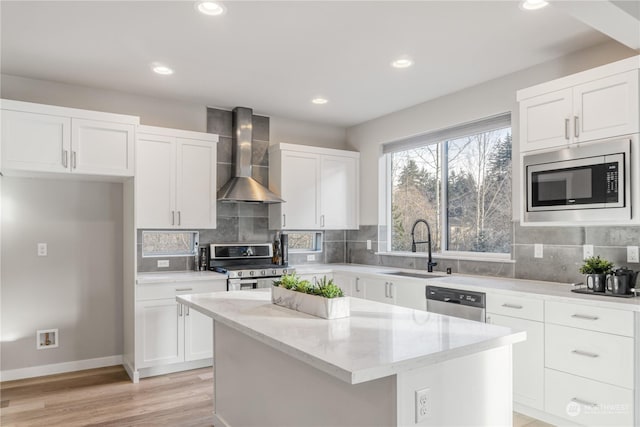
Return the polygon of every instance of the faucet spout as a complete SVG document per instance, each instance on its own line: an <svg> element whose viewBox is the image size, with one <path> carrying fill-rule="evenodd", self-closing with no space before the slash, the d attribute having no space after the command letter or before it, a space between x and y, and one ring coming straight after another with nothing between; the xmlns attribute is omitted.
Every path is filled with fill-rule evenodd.
<svg viewBox="0 0 640 427"><path fill-rule="evenodd" d="M411 231L411 236L412 240L411 249L412 252L416 252L418 244L428 244L428 253L427 272L433 272L433 267L437 265L437 262L433 262L432 257L432 243L430 227L427 221L423 219L419 219L414 222ZM415 232L416 226L420 223L426 224L427 230L427 241L415 241Z"/></svg>

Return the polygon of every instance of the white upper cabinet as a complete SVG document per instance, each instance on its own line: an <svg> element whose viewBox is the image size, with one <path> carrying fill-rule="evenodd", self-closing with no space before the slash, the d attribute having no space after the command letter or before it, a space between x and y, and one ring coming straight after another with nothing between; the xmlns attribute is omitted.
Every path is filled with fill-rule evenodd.
<svg viewBox="0 0 640 427"><path fill-rule="evenodd" d="M303 230L312 230L353 229L358 228L359 153L355 152L290 144L281 144L270 147L270 167L269 176L270 188L284 199L285 203L269 205L270 229Z"/></svg>
<svg viewBox="0 0 640 427"><path fill-rule="evenodd" d="M134 144L135 126L140 120L136 117L119 115L6 100L2 100L2 171L10 173L51 172L91 175L130 177L134 175Z"/></svg>
<svg viewBox="0 0 640 427"><path fill-rule="evenodd" d="M635 57L518 91L520 118L520 151L524 152L564 146L565 145L631 134L640 132L640 110L638 57Z"/></svg>
<svg viewBox="0 0 640 427"><path fill-rule="evenodd" d="M136 147L136 224L138 228L216 228L216 179L217 135L146 126L139 126Z"/></svg>

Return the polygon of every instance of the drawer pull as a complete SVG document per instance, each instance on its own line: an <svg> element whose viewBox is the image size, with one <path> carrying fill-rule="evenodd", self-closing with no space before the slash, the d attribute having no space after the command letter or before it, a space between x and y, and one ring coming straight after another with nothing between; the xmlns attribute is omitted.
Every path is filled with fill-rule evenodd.
<svg viewBox="0 0 640 427"><path fill-rule="evenodd" d="M593 358L596 358L600 355L593 353L580 350L574 350L571 352L577 355Z"/></svg>
<svg viewBox="0 0 640 427"><path fill-rule="evenodd" d="M522 305L518 305L514 304L505 303L501 305L503 306L501 307L516 309L522 309L523 307Z"/></svg>
<svg viewBox="0 0 640 427"><path fill-rule="evenodd" d="M191 288L176 288L176 292L190 291L194 290Z"/></svg>
<svg viewBox="0 0 640 427"><path fill-rule="evenodd" d="M571 399L571 403L572 402L585 406L592 408L597 408L598 406L598 404L591 402L578 398L575 397Z"/></svg>
<svg viewBox="0 0 640 427"><path fill-rule="evenodd" d="M599 317L597 316L586 315L578 314L572 314L571 317L584 320L589 320L594 321L599 319Z"/></svg>

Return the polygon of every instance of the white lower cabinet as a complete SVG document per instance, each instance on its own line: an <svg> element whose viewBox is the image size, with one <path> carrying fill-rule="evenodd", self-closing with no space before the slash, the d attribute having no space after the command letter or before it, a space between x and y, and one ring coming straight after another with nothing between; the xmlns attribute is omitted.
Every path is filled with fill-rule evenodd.
<svg viewBox="0 0 640 427"><path fill-rule="evenodd" d="M338 272L336 272L332 274L333 276L333 280L335 285L339 287L343 290L345 296L351 296L353 295L352 291L356 281L356 276L345 274Z"/></svg>
<svg viewBox="0 0 640 427"><path fill-rule="evenodd" d="M517 330L526 331L527 337L526 341L518 343L513 346L513 397L514 401L543 411L544 405L544 326L541 322L489 313L487 313L487 323L503 326Z"/></svg>
<svg viewBox="0 0 640 427"><path fill-rule="evenodd" d="M226 279L219 280L175 283L158 283L138 285L138 292L136 304L136 352L135 356L137 369L210 358L213 356L213 324L210 318L177 302L176 295L212 292L226 291Z"/></svg>
<svg viewBox="0 0 640 427"><path fill-rule="evenodd" d="M556 416L578 424L590 426L634 426L634 394L632 390L603 383L586 378L573 375L547 368L545 372L545 411Z"/></svg>
<svg viewBox="0 0 640 427"><path fill-rule="evenodd" d="M312 285L316 285L317 284L324 279L329 280L333 278L333 277L332 273L317 273L315 274L307 274L297 275L300 279L309 281Z"/></svg>

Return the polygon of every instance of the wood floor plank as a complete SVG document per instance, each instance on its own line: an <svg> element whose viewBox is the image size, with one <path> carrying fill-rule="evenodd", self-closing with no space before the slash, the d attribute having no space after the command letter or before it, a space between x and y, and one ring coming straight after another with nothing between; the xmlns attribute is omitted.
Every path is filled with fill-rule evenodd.
<svg viewBox="0 0 640 427"><path fill-rule="evenodd" d="M211 367L143 379L137 384L133 384L122 367L110 367L57 375L0 383L3 406L0 413L0 425L7 426L176 426L213 426L213 376Z"/></svg>

